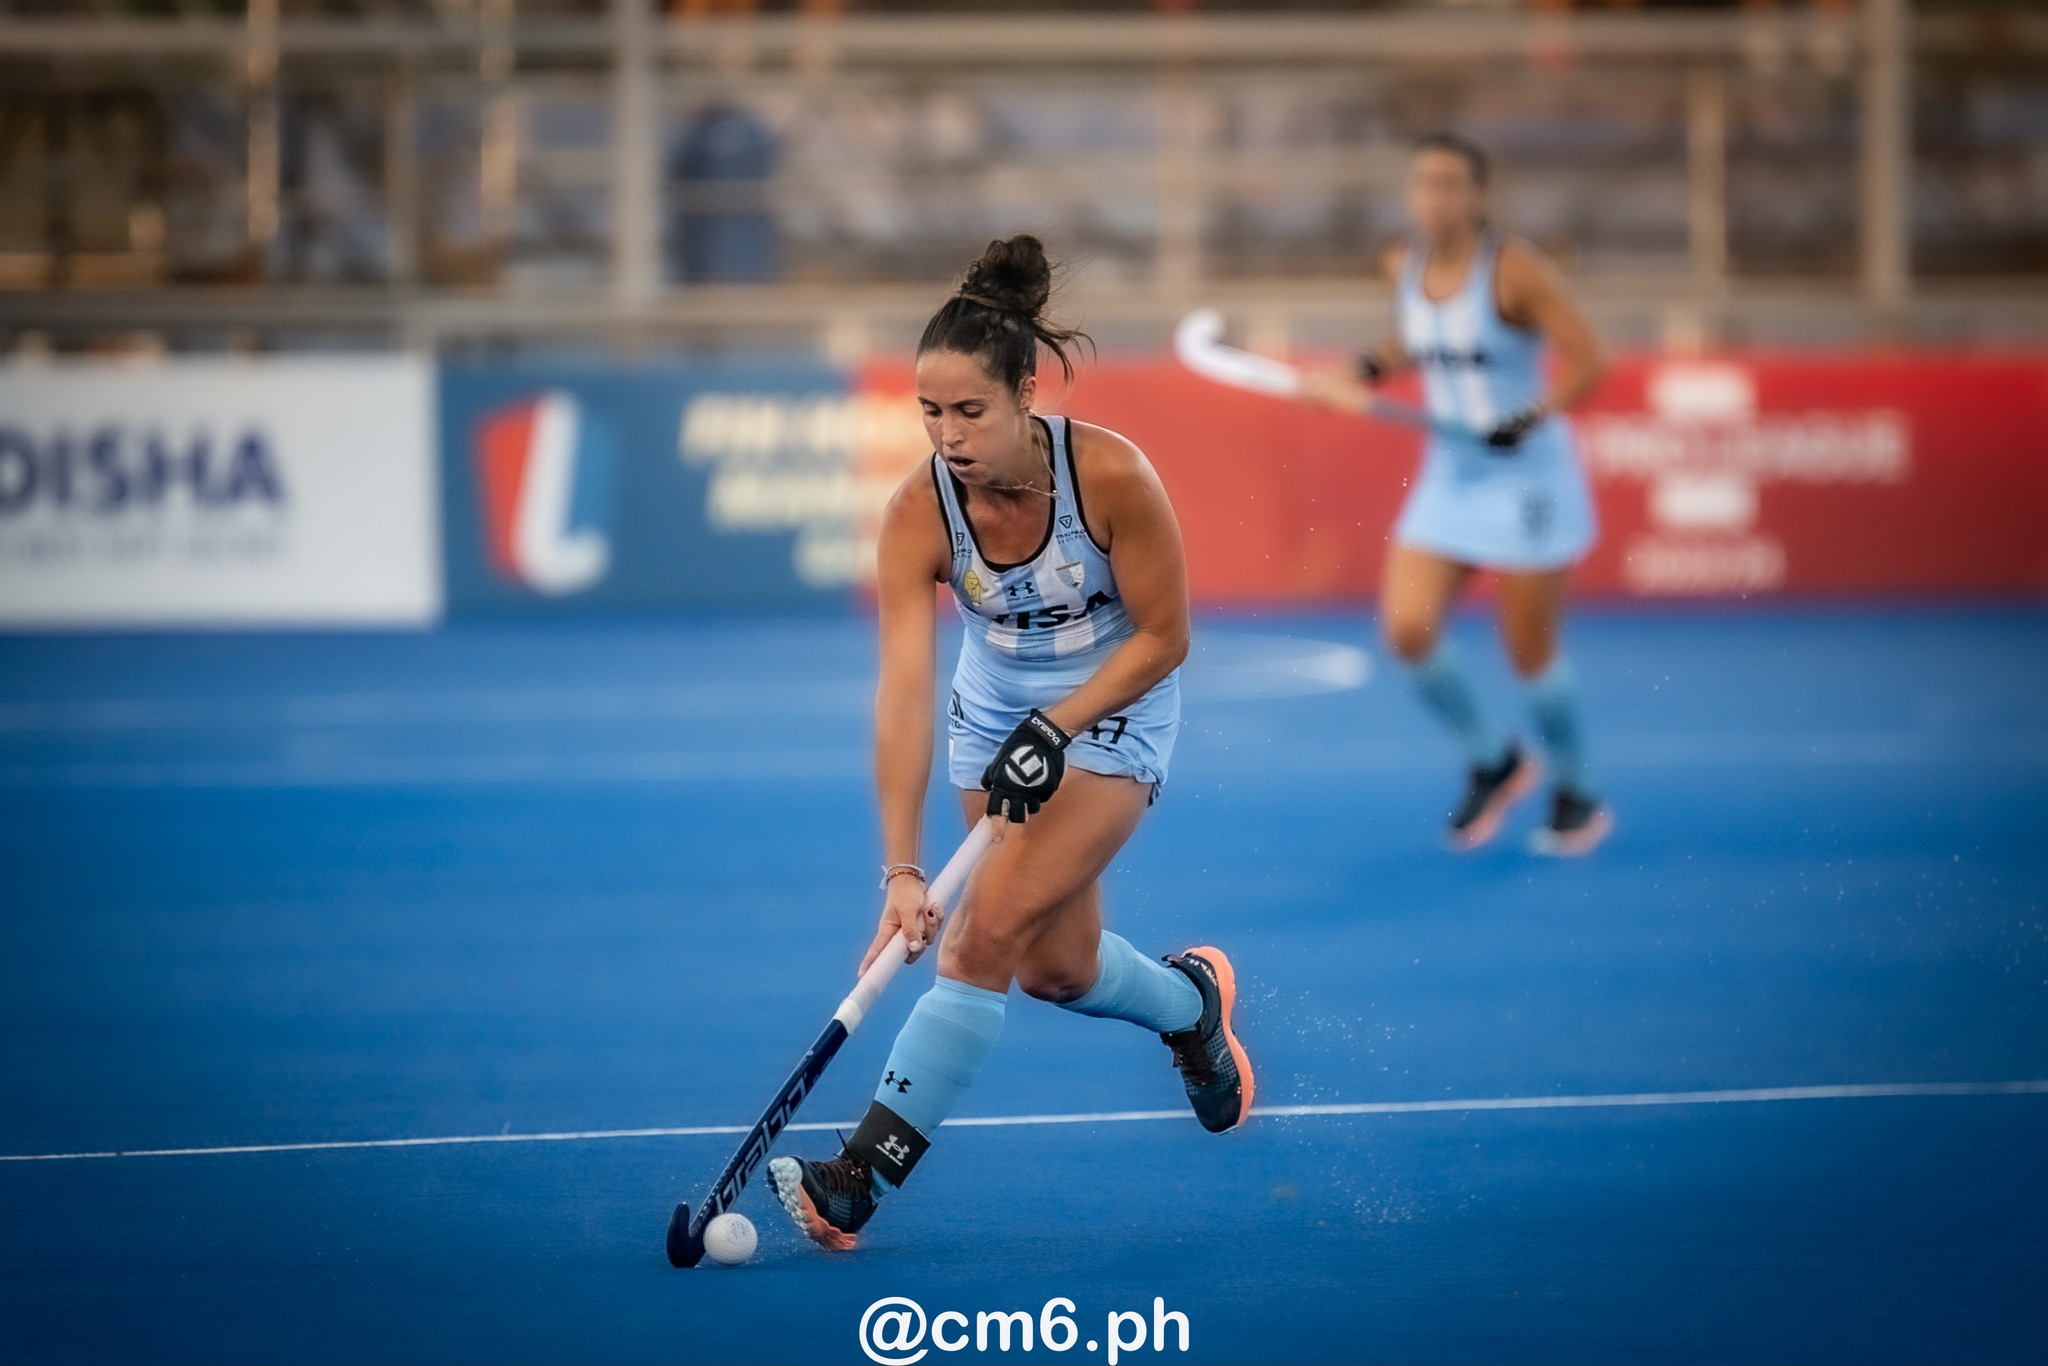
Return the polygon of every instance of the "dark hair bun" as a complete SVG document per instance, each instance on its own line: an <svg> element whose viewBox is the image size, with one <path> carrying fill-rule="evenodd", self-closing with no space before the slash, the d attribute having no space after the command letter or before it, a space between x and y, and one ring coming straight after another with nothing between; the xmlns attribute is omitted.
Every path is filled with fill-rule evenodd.
<svg viewBox="0 0 2048 1366"><path fill-rule="evenodd" d="M1019 234L1008 239L993 241L970 267L961 288L961 294L987 306L1036 320L1049 302L1052 286L1052 270L1042 241L1032 234Z"/></svg>
<svg viewBox="0 0 2048 1366"><path fill-rule="evenodd" d="M1036 372L1041 348L1051 353L1070 382L1074 374L1073 344L1087 341L1085 333L1049 322L1044 316L1052 291L1052 265L1041 240L1028 233L992 242L968 270L960 289L943 303L927 323L917 352L949 351L976 357L987 372L1014 390Z"/></svg>

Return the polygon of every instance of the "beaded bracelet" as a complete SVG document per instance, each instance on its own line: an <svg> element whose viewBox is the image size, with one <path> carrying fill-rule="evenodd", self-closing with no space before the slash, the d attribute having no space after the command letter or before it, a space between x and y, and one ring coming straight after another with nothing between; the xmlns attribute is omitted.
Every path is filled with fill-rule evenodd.
<svg viewBox="0 0 2048 1366"><path fill-rule="evenodd" d="M887 890L889 884L896 876L909 875L917 877L920 882L926 882L927 878L923 868L910 862L884 865L882 880L880 884L881 889Z"/></svg>

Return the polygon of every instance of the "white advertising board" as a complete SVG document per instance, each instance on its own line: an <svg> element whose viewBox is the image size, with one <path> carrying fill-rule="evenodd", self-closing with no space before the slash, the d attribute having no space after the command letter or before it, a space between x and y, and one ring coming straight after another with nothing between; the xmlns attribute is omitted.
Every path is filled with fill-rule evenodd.
<svg viewBox="0 0 2048 1366"><path fill-rule="evenodd" d="M442 597L431 362L415 356L357 358L183 359L144 364L67 363L0 367L0 627L424 625L440 618Z"/></svg>

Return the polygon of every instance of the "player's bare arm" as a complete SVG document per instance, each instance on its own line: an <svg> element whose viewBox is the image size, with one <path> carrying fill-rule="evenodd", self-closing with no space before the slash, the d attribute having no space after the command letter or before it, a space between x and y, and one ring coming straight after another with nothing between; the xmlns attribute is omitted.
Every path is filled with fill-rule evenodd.
<svg viewBox="0 0 2048 1366"><path fill-rule="evenodd" d="M936 601L933 587L945 577L945 532L928 471L921 467L905 478L885 509L878 546L877 596L880 661L875 701L875 777L883 836L885 904L877 934L859 965L864 973L898 928L903 929L914 962L938 930L938 915L925 896L926 879L920 864L921 824L933 753Z"/></svg>
<svg viewBox="0 0 2048 1366"><path fill-rule="evenodd" d="M1554 263L1533 244L1511 238L1502 245L1496 279L1499 307L1504 320L1541 334L1555 359L1554 372L1541 406L1548 413L1568 412L1590 394L1604 374L1607 361L1602 343Z"/></svg>
<svg viewBox="0 0 2048 1366"><path fill-rule="evenodd" d="M1413 366L1398 333L1390 330L1378 340L1361 351L1349 365L1313 367L1304 372L1300 393L1302 401L1357 413L1369 403L1371 389ZM1379 277L1390 287L1397 281L1407 249L1405 244L1396 243L1383 250L1377 263Z"/></svg>

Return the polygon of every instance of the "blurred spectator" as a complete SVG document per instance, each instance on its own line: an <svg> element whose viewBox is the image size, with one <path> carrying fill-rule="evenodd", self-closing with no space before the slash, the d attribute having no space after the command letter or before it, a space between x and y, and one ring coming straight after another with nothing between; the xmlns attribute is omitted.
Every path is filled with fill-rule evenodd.
<svg viewBox="0 0 2048 1366"><path fill-rule="evenodd" d="M772 130L748 109L715 105L700 113L685 133L670 163L669 276L678 281L762 282L774 279L780 271L776 231L767 203L767 186L777 163L777 140Z"/></svg>

